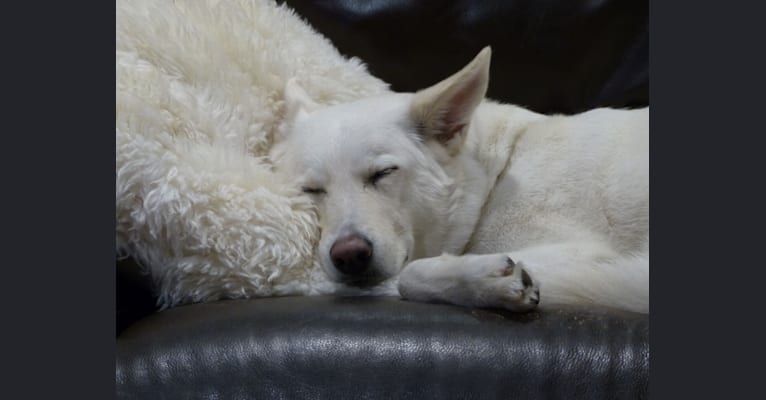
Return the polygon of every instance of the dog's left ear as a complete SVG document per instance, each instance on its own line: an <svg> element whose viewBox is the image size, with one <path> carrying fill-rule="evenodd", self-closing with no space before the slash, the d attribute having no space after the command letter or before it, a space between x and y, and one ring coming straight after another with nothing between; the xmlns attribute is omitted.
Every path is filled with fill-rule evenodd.
<svg viewBox="0 0 766 400"><path fill-rule="evenodd" d="M286 83L283 90L284 104L284 116L277 132L276 139L283 140L287 138L296 121L304 117L308 114L320 107L318 103L314 102L306 92L297 82L296 78L290 78Z"/></svg>
<svg viewBox="0 0 766 400"><path fill-rule="evenodd" d="M428 139L434 139L446 147L450 154L455 154L459 149L464 141L469 123L477 106L484 99L488 86L491 51L490 47L485 47L470 63L457 73L442 81L426 89L416 92L411 105L410 114L421 135Z"/></svg>
<svg viewBox="0 0 766 400"><path fill-rule="evenodd" d="M286 111L286 119L291 121L315 110L319 108L318 104L314 102L301 86L297 82L296 78L290 78L286 83L284 91L284 95Z"/></svg>

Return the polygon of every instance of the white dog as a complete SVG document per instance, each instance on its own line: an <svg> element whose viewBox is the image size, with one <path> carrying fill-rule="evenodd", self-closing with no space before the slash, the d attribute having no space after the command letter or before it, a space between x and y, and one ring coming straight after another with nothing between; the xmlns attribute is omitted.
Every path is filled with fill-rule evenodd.
<svg viewBox="0 0 766 400"><path fill-rule="evenodd" d="M446 80L413 94L389 93L339 105L320 107L292 80L286 86L288 124L271 155L277 170L296 182L316 202L322 231L318 252L324 270L332 280L356 287L370 287L398 277L398 291L404 298L524 311L547 304L596 304L649 313L649 183L648 172L649 110L599 109L573 116L544 116L519 107L485 101L491 50L485 47L470 64Z"/></svg>

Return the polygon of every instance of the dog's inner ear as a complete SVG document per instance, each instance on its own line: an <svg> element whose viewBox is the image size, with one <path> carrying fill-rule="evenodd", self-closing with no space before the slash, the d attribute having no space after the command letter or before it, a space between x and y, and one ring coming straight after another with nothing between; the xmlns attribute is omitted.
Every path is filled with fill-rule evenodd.
<svg viewBox="0 0 766 400"><path fill-rule="evenodd" d="M442 81L430 87L415 93L410 110L410 115L420 134L428 140L434 139L447 148L450 154L455 154L459 149L464 141L468 126L476 108L485 97L488 86L491 51L490 47L485 47L470 63L457 73Z"/></svg>

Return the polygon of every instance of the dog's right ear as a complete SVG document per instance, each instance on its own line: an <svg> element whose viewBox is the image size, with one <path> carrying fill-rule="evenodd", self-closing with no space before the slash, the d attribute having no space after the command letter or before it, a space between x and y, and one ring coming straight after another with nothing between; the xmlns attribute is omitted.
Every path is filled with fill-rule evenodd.
<svg viewBox="0 0 766 400"><path fill-rule="evenodd" d="M312 100L302 87L297 82L296 78L290 78L285 85L284 95L286 111L285 117L287 121L291 122L306 115L319 108L318 104Z"/></svg>

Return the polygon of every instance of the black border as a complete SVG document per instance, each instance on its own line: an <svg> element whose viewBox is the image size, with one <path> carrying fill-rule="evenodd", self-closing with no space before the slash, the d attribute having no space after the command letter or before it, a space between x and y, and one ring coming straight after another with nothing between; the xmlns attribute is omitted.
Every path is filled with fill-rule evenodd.
<svg viewBox="0 0 766 400"><path fill-rule="evenodd" d="M115 241L114 230L115 156L114 60L115 4L110 2L9 3L4 13L7 23L3 28L4 121L3 194L5 217L5 260L3 282L6 314L3 331L6 372L4 392L8 398L113 398L115 391Z"/></svg>
<svg viewBox="0 0 766 400"><path fill-rule="evenodd" d="M115 295L114 244L114 153L113 62L114 2L54 2L17 10L21 3L9 4L5 16L19 21L19 25L4 25L5 141L3 205L6 217L5 320L6 365L11 367L5 391L31 398L61 398L71 393L80 398L112 398L114 394ZM763 179L758 164L764 148L751 142L763 134L761 93L764 67L762 59L763 13L728 3L714 4L654 1L650 2L651 38L651 141L652 295L651 392L653 398L749 398L759 391L758 367L746 365L743 358L759 361L757 348L749 345L761 337L759 309L749 310L747 304L759 305L761 279L751 278L749 272L761 272L759 217L745 207L761 208L763 196L755 193ZM734 225L753 225L753 233Z"/></svg>
<svg viewBox="0 0 766 400"><path fill-rule="evenodd" d="M762 246L762 214L751 211L763 208L763 195L757 195L762 186L763 174L755 162L763 157L763 146L751 142L763 133L761 93L766 66L763 60L763 11L743 8L741 3L690 2L685 4L656 0L650 3L651 115L650 125L651 221L651 349L650 392L653 398L756 398L761 391L759 342L763 335L755 326L760 323L761 279L749 277L751 272L761 273L763 256L755 254Z"/></svg>

